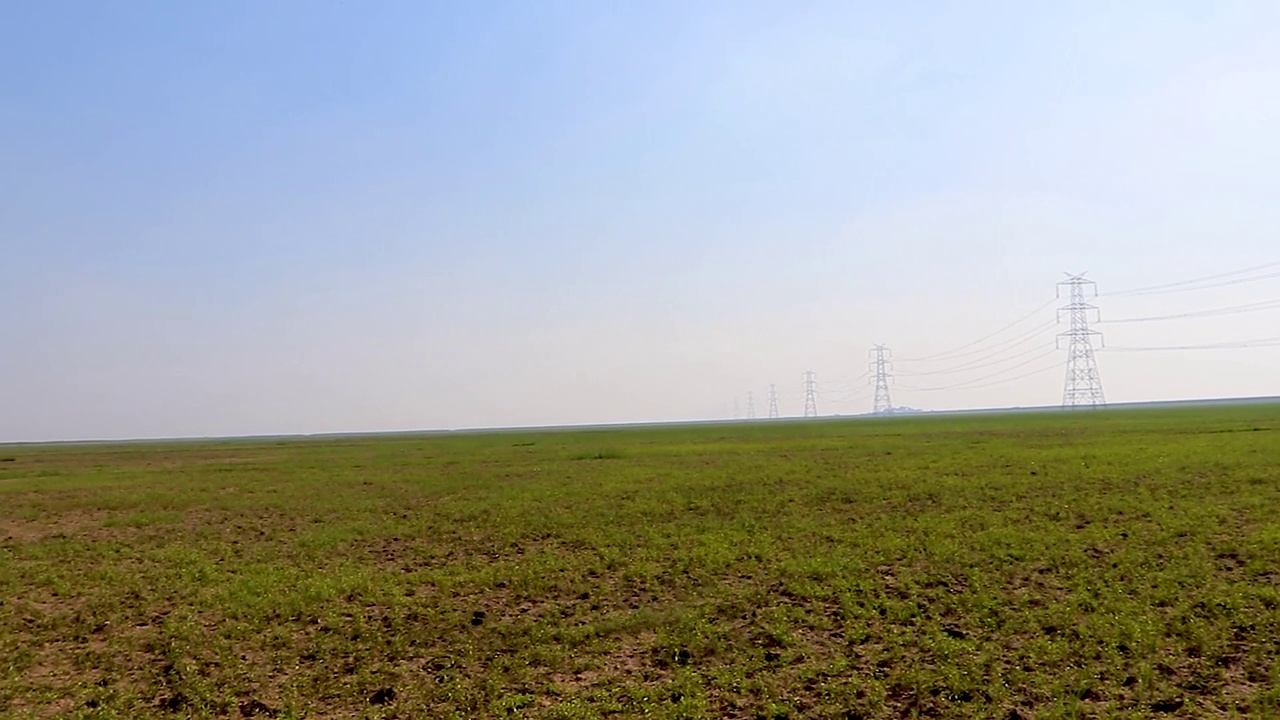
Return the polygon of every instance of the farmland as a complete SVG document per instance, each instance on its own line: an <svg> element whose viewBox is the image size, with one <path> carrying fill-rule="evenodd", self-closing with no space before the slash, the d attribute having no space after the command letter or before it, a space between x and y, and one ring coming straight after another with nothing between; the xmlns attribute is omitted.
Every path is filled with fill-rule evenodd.
<svg viewBox="0 0 1280 720"><path fill-rule="evenodd" d="M0 706L11 717L655 717L662 718L1095 717L1280 717L1280 406L842 420L571 431L136 444L0 446Z"/></svg>

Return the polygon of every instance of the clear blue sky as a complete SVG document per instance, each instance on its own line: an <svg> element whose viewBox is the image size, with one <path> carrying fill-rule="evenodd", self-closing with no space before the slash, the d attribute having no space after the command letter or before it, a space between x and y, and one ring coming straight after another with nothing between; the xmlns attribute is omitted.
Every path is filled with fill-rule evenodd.
<svg viewBox="0 0 1280 720"><path fill-rule="evenodd" d="M762 413L767 384L778 384L783 414L799 414L801 371L818 371L824 413L868 410L858 391L869 345L881 342L908 358L972 341L1048 302L1063 271L1088 271L1104 292L1280 261L1280 6L1273 2L854 3L848 2L93 3L9 2L0 12L0 249L0 440L210 435L689 419L720 416L751 390ZM1111 401L1280 393L1280 348L1098 355ZM1117 347L1199 343L1280 335L1280 311L1102 328ZM1280 298L1280 281L1259 281L1188 293L1098 299L1106 318L1172 313ZM977 390L895 392L896 402L927 409L1059 402L1061 371ZM921 388L984 375L905 376L947 367L899 363L901 385Z"/></svg>

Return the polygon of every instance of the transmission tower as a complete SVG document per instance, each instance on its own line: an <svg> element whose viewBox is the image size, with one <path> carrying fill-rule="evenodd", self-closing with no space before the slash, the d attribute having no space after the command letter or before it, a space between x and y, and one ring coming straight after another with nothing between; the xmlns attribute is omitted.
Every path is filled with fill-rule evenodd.
<svg viewBox="0 0 1280 720"><path fill-rule="evenodd" d="M815 373L811 370L804 372L805 380L805 391L804 418L817 417L816 394L817 396Z"/></svg>
<svg viewBox="0 0 1280 720"><path fill-rule="evenodd" d="M754 406L753 393L749 390L747 394L746 409L747 414L746 416L748 420L752 420L756 419L755 407Z"/></svg>
<svg viewBox="0 0 1280 720"><path fill-rule="evenodd" d="M869 353L871 359L870 368L874 373L873 381L875 389L873 412L877 414L889 414L893 412L893 407L890 396L889 383L892 376L889 372L891 368L890 353L889 349L882 345L876 345Z"/></svg>
<svg viewBox="0 0 1280 720"><path fill-rule="evenodd" d="M1096 282L1085 279L1084 274L1068 275L1069 279L1058 284L1058 297L1062 296L1063 285L1068 288L1069 305L1058 309L1058 321L1061 322L1064 311L1069 317L1069 330L1058 335L1057 344L1060 348L1062 339L1066 337L1068 354L1063 400L1063 408L1094 407L1106 405L1092 342L1093 336L1098 336L1101 343L1101 333L1090 329L1089 323L1091 314L1096 322L1100 320L1098 308L1087 301L1097 295Z"/></svg>
<svg viewBox="0 0 1280 720"><path fill-rule="evenodd" d="M778 404L777 399L776 386L770 383L769 389L768 419L777 419L779 416Z"/></svg>

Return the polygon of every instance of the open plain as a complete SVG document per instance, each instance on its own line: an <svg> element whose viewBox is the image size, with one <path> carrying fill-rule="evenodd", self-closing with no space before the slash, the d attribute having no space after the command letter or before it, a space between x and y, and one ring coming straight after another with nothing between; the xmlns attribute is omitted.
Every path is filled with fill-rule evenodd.
<svg viewBox="0 0 1280 720"><path fill-rule="evenodd" d="M537 717L541 718L1264 717L1280 716L1280 405L751 423L565 431L0 447L0 706L9 717Z"/></svg>

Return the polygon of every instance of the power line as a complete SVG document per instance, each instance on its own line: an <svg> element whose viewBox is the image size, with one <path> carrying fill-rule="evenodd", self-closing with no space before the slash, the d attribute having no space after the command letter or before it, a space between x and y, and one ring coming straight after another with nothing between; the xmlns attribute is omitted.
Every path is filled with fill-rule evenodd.
<svg viewBox="0 0 1280 720"><path fill-rule="evenodd" d="M958 352L979 344L997 336L1044 311L1056 302L1056 298L1047 302L1043 305L994 332L973 341L957 347L951 350L914 358L900 358L907 362L918 362L954 356Z"/></svg>
<svg viewBox="0 0 1280 720"><path fill-rule="evenodd" d="M869 369L856 377L846 376L840 376L833 380L830 380L825 383L825 387L861 387L858 382L870 376L871 372Z"/></svg>
<svg viewBox="0 0 1280 720"><path fill-rule="evenodd" d="M966 372L983 368L999 365L1044 349L1053 346L1052 342L1035 346L1010 356L989 362L981 362L1000 353L996 353L955 367L939 370L930 371L910 372L903 371L899 374L913 377L952 374L959 372ZM1033 337L1028 337L1022 342L1029 341Z"/></svg>
<svg viewBox="0 0 1280 720"><path fill-rule="evenodd" d="M980 362L988 358L993 357L1008 349L1022 344L1058 324L1057 320L1050 320L1045 323L993 345L957 353L946 359L952 360L986 353L990 353L972 362ZM920 362L920 359L902 359L898 359L907 362Z"/></svg>
<svg viewBox="0 0 1280 720"><path fill-rule="evenodd" d="M835 397L828 398L827 402L831 403L840 404L863 399L867 397L871 390L869 384L860 391L851 391Z"/></svg>
<svg viewBox="0 0 1280 720"><path fill-rule="evenodd" d="M1150 292L1138 293L1135 295L1155 295L1182 292L1187 292L1231 286L1276 278L1280 278L1280 272L1276 272L1252 277L1242 278L1193 287Z"/></svg>
<svg viewBox="0 0 1280 720"><path fill-rule="evenodd" d="M975 387L982 387L982 385L974 385L1010 372L1057 353L1057 349L1055 348L1047 351L1018 364L994 373L978 378L946 386L930 387L922 387L899 385L900 388L915 391L925 391L930 392L963 389L971 389ZM999 383L992 383L992 385L1011 381L1018 378L1010 378Z"/></svg>
<svg viewBox="0 0 1280 720"><path fill-rule="evenodd" d="M868 383L861 383L863 384L848 386L832 387L825 384L821 387L822 392L827 395L832 395L855 394L862 391L868 387Z"/></svg>
<svg viewBox="0 0 1280 720"><path fill-rule="evenodd" d="M1167 346L1121 347L1110 347L1103 349L1107 352L1153 352L1203 350L1238 349L1258 347L1273 347L1280 346L1280 336L1240 341L1227 341L1223 342L1193 345Z"/></svg>
<svg viewBox="0 0 1280 720"><path fill-rule="evenodd" d="M1231 315L1275 309L1280 308L1280 300L1269 300L1259 302L1213 309L1157 316L1130 318L1102 321L1108 324L1127 323L1150 322L1202 317L1210 317L1226 315Z"/></svg>
<svg viewBox="0 0 1280 720"><path fill-rule="evenodd" d="M1052 364L1026 373L1003 379L991 382L971 385L962 385L940 388L915 388L908 386L899 385L898 387L902 389L923 391L944 390L957 390L961 391L968 390L988 388L1006 384L1061 368L1061 363L1056 362Z"/></svg>
<svg viewBox="0 0 1280 720"><path fill-rule="evenodd" d="M995 382L968 386L958 389L967 390L986 388L1009 383L1022 379L1042 374L1052 370L1057 370L1061 368L1060 363L1055 362L1054 364L1016 376Z"/></svg>
<svg viewBox="0 0 1280 720"><path fill-rule="evenodd" d="M1233 277L1280 266L1280 260L1255 266L1181 281L1106 293L1107 297L1153 294L1162 294L1166 292L1177 292L1184 291L1177 289L1186 287L1186 291L1196 290L1264 279L1275 277L1280 277L1280 273L1274 273L1254 278L1248 278L1215 285L1191 288L1186 286L1195 285L1219 279Z"/></svg>
<svg viewBox="0 0 1280 720"><path fill-rule="evenodd" d="M1069 292L1069 304L1058 311L1059 319L1064 311L1069 315L1069 331L1059 334L1059 338L1068 338L1068 355L1063 397L1063 406L1068 408L1105 406L1104 396L1092 344L1092 338L1102 334L1089 328L1089 318L1091 311L1096 314L1098 309L1086 301L1086 287L1096 297L1096 283L1086 279L1080 274L1058 284L1059 290L1065 285Z"/></svg>

